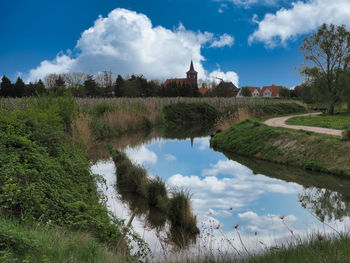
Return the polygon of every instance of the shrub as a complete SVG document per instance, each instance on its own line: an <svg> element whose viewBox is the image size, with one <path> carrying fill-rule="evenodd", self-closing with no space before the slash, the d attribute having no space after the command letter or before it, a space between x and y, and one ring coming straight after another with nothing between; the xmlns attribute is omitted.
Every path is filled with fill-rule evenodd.
<svg viewBox="0 0 350 263"><path fill-rule="evenodd" d="M163 110L165 122L167 126L179 126L195 124L199 123L203 125L211 125L215 124L216 120L222 115L217 109L210 105L206 103L177 103L165 106Z"/></svg>
<svg viewBox="0 0 350 263"><path fill-rule="evenodd" d="M111 104L103 102L101 103L95 104L92 109L92 114L96 117L101 117L107 112L113 112L115 109L115 107Z"/></svg>
<svg viewBox="0 0 350 263"><path fill-rule="evenodd" d="M342 135L342 140L350 140L350 127L345 127L347 128L343 130Z"/></svg>

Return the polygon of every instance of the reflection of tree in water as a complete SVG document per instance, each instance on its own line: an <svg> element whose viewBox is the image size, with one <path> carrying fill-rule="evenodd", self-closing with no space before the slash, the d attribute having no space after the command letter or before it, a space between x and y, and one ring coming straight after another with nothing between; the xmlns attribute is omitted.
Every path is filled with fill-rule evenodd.
<svg viewBox="0 0 350 263"><path fill-rule="evenodd" d="M302 206L307 209L313 214L318 217L321 222L328 221L336 220L340 220L344 217L350 215L350 196L344 193L340 193L325 189L311 187L309 188L305 188L303 192L298 195L300 201Z"/></svg>

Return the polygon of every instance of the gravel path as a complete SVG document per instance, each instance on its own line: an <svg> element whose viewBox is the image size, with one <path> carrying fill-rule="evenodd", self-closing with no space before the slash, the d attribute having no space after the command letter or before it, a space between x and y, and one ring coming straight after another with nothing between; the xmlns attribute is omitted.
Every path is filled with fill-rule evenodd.
<svg viewBox="0 0 350 263"><path fill-rule="evenodd" d="M269 126L280 127L288 128L292 129L309 131L318 133L331 135L338 136L342 136L342 130L338 130L334 129L317 127L305 126L293 125L289 125L285 123L288 119L299 116L313 116L323 114L319 112L320 113L312 113L283 117L279 117L266 120L264 123L265 124Z"/></svg>

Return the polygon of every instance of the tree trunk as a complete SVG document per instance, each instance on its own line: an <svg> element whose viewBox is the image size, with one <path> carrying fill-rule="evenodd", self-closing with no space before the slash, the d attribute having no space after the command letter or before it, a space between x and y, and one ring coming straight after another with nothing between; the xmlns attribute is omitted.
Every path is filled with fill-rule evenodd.
<svg viewBox="0 0 350 263"><path fill-rule="evenodd" d="M330 107L329 108L329 113L330 115L334 115L334 103L331 103Z"/></svg>

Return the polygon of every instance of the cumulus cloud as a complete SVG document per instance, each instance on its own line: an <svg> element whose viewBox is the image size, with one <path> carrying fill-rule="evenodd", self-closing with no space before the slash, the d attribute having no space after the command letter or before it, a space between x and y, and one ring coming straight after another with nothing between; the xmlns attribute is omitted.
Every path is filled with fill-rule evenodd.
<svg viewBox="0 0 350 263"><path fill-rule="evenodd" d="M226 33L222 35L219 39L215 40L211 43L210 47L218 47L218 48L222 47L227 46L231 47L232 46L234 42L234 38Z"/></svg>
<svg viewBox="0 0 350 263"><path fill-rule="evenodd" d="M202 64L205 59L200 52L202 48L207 47L232 46L233 38L226 34L218 36L213 33L187 30L181 23L177 28L170 30L161 26L153 26L151 21L146 15L124 9L116 8L105 17L100 16L95 22L93 26L83 32L76 45L77 54L73 55L69 52L65 54L61 52L51 61L45 59L37 68L30 70L26 81L34 81L50 73L84 72L95 75L105 69L122 75L133 74L142 74L150 79L163 79L171 77L183 77L188 69L190 61L192 58L199 78L206 79L208 75Z"/></svg>
<svg viewBox="0 0 350 263"><path fill-rule="evenodd" d="M131 160L140 165L144 165L146 163L154 164L157 163L158 157L157 159L157 155L153 152L149 150L143 145L141 147L133 148L127 148L125 151L125 152Z"/></svg>
<svg viewBox="0 0 350 263"><path fill-rule="evenodd" d="M246 9L250 8L253 5L258 5L273 6L277 5L277 2L281 1L279 0L216 0L220 2L226 1L224 2L230 2L239 7L242 7ZM220 9L223 11L220 7L219 11ZM220 11L219 12L220 14Z"/></svg>
<svg viewBox="0 0 350 263"><path fill-rule="evenodd" d="M257 22L255 16L254 19L258 24L258 29L248 38L249 45L255 41L265 43L267 47L272 48L279 44L286 45L287 41L293 39L298 36L312 32L324 23L343 24L350 26L350 2L347 0L336 0L332 1L326 0L312 0L305 2L300 1L292 3L291 9L282 8L274 14L266 14L263 20Z"/></svg>
<svg viewBox="0 0 350 263"><path fill-rule="evenodd" d="M222 79L225 81L231 81L234 85L238 87L239 82L239 78L237 74L238 73L232 72L234 71L223 72L219 69L213 71L209 74L209 78L215 80L215 82L219 83L221 81L218 79Z"/></svg>

